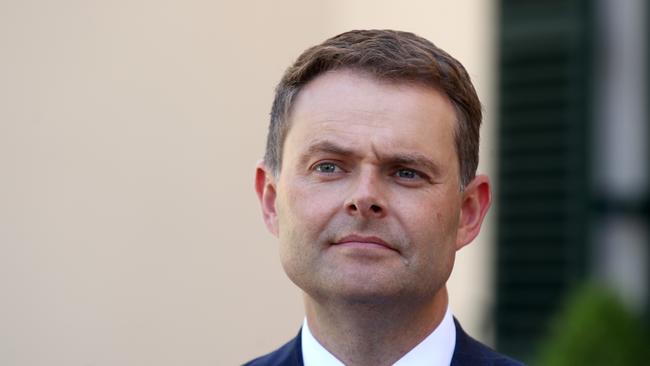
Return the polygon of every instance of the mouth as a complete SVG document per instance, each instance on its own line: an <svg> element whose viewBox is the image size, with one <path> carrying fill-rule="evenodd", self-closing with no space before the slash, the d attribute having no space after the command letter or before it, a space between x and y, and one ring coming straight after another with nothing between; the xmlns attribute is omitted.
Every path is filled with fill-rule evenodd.
<svg viewBox="0 0 650 366"><path fill-rule="evenodd" d="M354 235L348 235L343 237L332 244L334 246L340 246L360 248L371 249L378 249L387 250L398 251L397 249L384 240L378 237L374 236L365 236L353 234Z"/></svg>

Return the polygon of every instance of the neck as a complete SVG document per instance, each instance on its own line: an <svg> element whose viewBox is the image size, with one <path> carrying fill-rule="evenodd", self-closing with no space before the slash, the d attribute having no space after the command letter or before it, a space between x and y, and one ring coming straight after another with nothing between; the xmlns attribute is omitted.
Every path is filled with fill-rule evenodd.
<svg viewBox="0 0 650 366"><path fill-rule="evenodd" d="M305 294L306 317L312 334L326 349L348 366L391 365L416 346L437 328L442 320L447 309L448 299L446 288L444 286L430 301L422 303L403 301L396 303L389 302L375 303L355 303L333 300L318 301Z"/></svg>

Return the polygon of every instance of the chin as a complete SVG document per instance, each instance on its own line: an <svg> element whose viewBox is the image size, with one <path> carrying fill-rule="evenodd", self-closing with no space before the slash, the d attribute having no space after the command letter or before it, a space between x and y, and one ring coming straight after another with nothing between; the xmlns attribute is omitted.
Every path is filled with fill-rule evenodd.
<svg viewBox="0 0 650 366"><path fill-rule="evenodd" d="M336 270L327 269L324 271L320 271L303 267L284 266L285 271L292 282L311 298L319 303L332 302L363 304L385 304L395 301L399 301L403 303L405 299L411 298L415 300L430 296L431 286L414 286L419 280L393 266L379 268L374 266L362 268L358 265L353 266L338 266Z"/></svg>
<svg viewBox="0 0 650 366"><path fill-rule="evenodd" d="M316 288L306 289L302 289L312 297L318 300L333 301L350 304L364 304L368 305L373 304L379 305L389 303L396 300L403 301L403 297L406 291L401 285L394 283L382 283L370 280L360 281L349 281L349 279L345 281L329 281L325 284Z"/></svg>

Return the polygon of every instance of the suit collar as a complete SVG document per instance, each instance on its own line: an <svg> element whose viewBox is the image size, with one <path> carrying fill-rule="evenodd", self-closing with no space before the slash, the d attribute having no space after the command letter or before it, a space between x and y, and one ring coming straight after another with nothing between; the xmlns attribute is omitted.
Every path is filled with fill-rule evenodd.
<svg viewBox="0 0 650 366"><path fill-rule="evenodd" d="M455 345L456 331L453 317L450 310L447 309L442 320L439 325L418 344L401 357L394 365L399 366L444 365L449 365L454 351ZM321 345L314 337L309 327L307 320L305 319L301 333L303 360L305 364L309 366L318 365L344 366L342 362Z"/></svg>

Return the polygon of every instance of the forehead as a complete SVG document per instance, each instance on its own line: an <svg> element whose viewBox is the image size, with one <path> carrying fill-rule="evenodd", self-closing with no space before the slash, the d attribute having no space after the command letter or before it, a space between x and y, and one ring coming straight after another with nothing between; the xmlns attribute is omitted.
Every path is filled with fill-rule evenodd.
<svg viewBox="0 0 650 366"><path fill-rule="evenodd" d="M368 143L379 149L396 148L409 148L433 155L445 155L450 148L455 153L454 143L455 111L447 96L434 88L417 84L392 82L380 80L368 74L350 70L337 70L324 73L305 85L295 99L290 116L291 126L285 141L285 153L311 141L328 137L339 142L355 145L362 145Z"/></svg>
<svg viewBox="0 0 650 366"><path fill-rule="evenodd" d="M341 106L352 104L357 104L359 108L370 105L378 112L382 109L385 113L389 107L402 106L401 111L437 112L448 107L453 107L447 96L435 87L414 81L381 79L366 71L347 68L324 72L309 82L299 91L293 102L291 115L295 116L297 109L304 110L309 109L313 110L323 107L331 107L331 103L335 103Z"/></svg>

